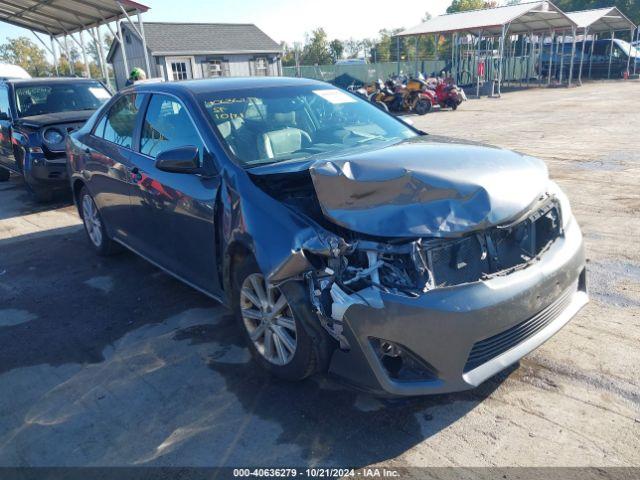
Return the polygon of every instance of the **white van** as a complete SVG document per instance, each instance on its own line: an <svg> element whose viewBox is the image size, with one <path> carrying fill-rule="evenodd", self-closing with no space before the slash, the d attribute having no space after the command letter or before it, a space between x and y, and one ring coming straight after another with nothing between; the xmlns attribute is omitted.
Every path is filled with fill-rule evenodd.
<svg viewBox="0 0 640 480"><path fill-rule="evenodd" d="M11 64L0 63L0 82L9 79L28 79L32 78L30 74L20 66Z"/></svg>

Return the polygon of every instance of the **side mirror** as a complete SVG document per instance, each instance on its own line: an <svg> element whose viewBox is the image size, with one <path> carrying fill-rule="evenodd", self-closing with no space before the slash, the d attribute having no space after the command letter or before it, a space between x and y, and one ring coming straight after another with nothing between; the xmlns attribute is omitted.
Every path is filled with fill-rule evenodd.
<svg viewBox="0 0 640 480"><path fill-rule="evenodd" d="M159 154L157 157L155 165L158 170L174 173L180 173L191 174L200 173L200 168L199 161L200 153L198 148L194 146L186 146L183 147L167 150Z"/></svg>
<svg viewBox="0 0 640 480"><path fill-rule="evenodd" d="M0 112L0 121L9 121L11 120L9 116L6 112Z"/></svg>

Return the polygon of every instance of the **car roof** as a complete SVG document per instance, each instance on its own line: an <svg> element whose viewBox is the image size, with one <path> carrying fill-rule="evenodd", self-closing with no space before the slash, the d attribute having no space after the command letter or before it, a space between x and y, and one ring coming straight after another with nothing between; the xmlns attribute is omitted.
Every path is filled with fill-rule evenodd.
<svg viewBox="0 0 640 480"><path fill-rule="evenodd" d="M189 92L196 95L205 93L213 93L236 90L249 89L255 89L279 87L316 85L320 87L330 85L324 82L308 79L288 77L226 77L224 78L191 80L175 82L148 82L137 84L132 88L141 92L148 91L174 93Z"/></svg>

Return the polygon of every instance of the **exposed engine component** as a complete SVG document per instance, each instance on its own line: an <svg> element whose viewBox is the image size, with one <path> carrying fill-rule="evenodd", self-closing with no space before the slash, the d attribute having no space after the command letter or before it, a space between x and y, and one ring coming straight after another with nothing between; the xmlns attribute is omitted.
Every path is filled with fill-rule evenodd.
<svg viewBox="0 0 640 480"><path fill-rule="evenodd" d="M348 349L348 342L343 334L343 321L345 313L352 305L364 305L374 308L383 308L380 292L411 296L416 296L435 288L451 286L478 281L524 268L541 255L562 232L561 223L561 214L558 203L553 197L545 197L530 215L509 225L496 227L457 239L417 240L411 242L380 243L369 240L358 240L339 251L329 261L329 267L320 272L312 272L307 275L312 302L324 326L331 335L339 341L341 348Z"/></svg>

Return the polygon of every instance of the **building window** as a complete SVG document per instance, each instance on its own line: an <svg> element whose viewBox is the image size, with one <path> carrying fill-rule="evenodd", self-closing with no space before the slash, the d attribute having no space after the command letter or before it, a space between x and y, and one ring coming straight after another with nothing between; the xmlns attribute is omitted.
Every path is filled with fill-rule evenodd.
<svg viewBox="0 0 640 480"><path fill-rule="evenodd" d="M187 70L186 62L177 61L179 62L171 62L171 66L174 80L187 80L189 77Z"/></svg>
<svg viewBox="0 0 640 480"><path fill-rule="evenodd" d="M209 61L209 77L220 77L224 75L222 61L218 60L211 60L213 61Z"/></svg>
<svg viewBox="0 0 640 480"><path fill-rule="evenodd" d="M258 57L260 58L256 58L254 62L255 66L255 75L258 76L267 76L268 74L268 64L267 59L263 57Z"/></svg>

